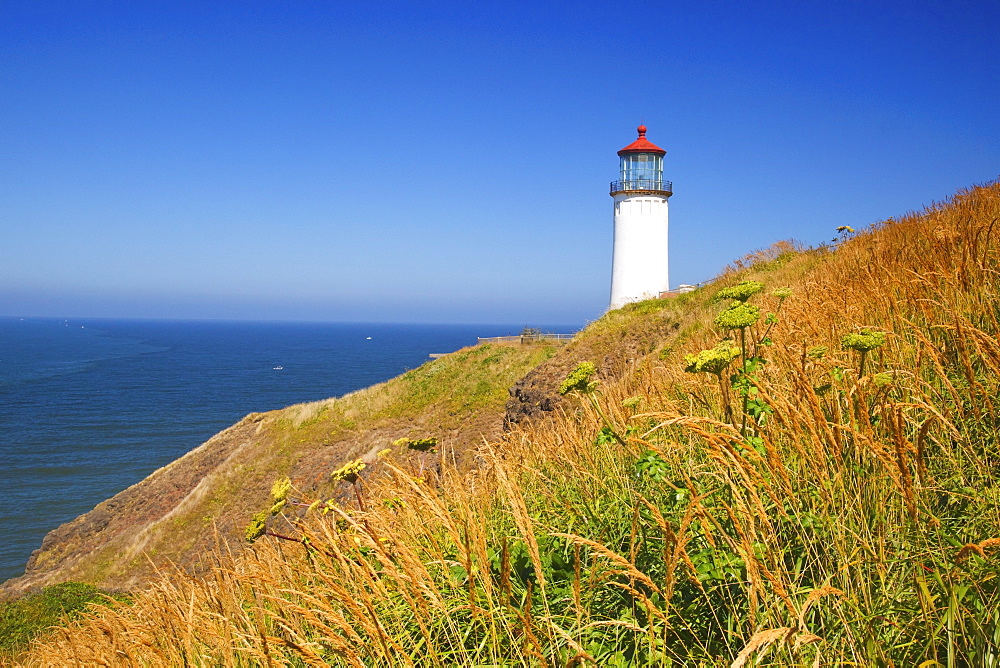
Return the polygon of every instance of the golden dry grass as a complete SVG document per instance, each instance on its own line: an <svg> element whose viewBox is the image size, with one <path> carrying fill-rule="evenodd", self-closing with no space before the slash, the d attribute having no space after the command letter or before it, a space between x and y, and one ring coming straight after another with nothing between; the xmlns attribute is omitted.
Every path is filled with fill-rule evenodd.
<svg viewBox="0 0 1000 668"><path fill-rule="evenodd" d="M558 418L510 432L499 442L482 444L476 467L464 474L443 465L437 485L429 485L410 460L388 465L365 485L366 511L344 507L292 519L307 545L263 539L241 559L222 554L204 579L167 573L126 609L102 610L37 642L25 664L450 666L455 665L948 665L1000 666L1000 494L997 486L1000 372L999 187L993 184L960 192L952 201L868 228L836 247L803 251L780 246L724 271L717 283L670 304L654 302L610 314L592 328L619 328L673 312L681 326L676 335L605 376L595 393L578 397ZM767 360L734 379L684 372L683 356L715 345L723 334L713 326L715 290L748 278L768 286L753 302L779 317L767 332L763 321L747 332L751 355ZM885 333L885 344L863 359L841 345L841 337L866 328ZM783 301L769 292L787 285L793 293Z"/></svg>

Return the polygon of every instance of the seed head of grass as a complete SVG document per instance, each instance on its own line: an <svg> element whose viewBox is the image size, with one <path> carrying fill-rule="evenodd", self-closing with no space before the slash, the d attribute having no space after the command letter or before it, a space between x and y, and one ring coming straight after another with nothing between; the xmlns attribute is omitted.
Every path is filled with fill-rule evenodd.
<svg viewBox="0 0 1000 668"><path fill-rule="evenodd" d="M882 346L885 341L885 337L884 333L865 329L858 333L854 333L843 336L841 342L843 348L855 350L859 352L867 352Z"/></svg>
<svg viewBox="0 0 1000 668"><path fill-rule="evenodd" d="M584 361L579 364L566 378L562 383L559 390L560 395L565 395L571 392L589 393L595 389L597 382L589 380L596 372L596 367L592 362Z"/></svg>
<svg viewBox="0 0 1000 668"><path fill-rule="evenodd" d="M735 300L739 302L744 302L752 296L760 292L764 289L764 284L758 281L749 280L740 282L733 286L728 287L721 290L713 297L713 301L720 301L726 299Z"/></svg>
<svg viewBox="0 0 1000 668"><path fill-rule="evenodd" d="M715 324L719 327L726 330L741 329L748 327L756 323L760 318L760 308L756 306L743 303L738 303L733 306L720 313L715 319Z"/></svg>
<svg viewBox="0 0 1000 668"><path fill-rule="evenodd" d="M729 341L723 341L712 349L702 351L693 355L685 355L685 371L692 373L702 372L716 374L720 374L740 353L740 349Z"/></svg>

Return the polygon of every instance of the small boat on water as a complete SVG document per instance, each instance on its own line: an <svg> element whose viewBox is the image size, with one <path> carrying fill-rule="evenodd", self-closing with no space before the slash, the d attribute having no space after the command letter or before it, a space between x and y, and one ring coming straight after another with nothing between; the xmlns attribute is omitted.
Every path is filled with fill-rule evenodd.
<svg viewBox="0 0 1000 668"><path fill-rule="evenodd" d="M272 370L283 370L283 366L276 366L272 368L274 369Z"/></svg>
<svg viewBox="0 0 1000 668"><path fill-rule="evenodd" d="M373 337L370 336L366 337L366 340L371 340L372 338Z"/></svg>

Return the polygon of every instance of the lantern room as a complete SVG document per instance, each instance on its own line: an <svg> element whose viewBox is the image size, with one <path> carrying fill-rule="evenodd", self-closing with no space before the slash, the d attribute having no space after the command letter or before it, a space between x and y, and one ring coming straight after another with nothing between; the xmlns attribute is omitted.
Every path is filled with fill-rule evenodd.
<svg viewBox="0 0 1000 668"><path fill-rule="evenodd" d="M663 158L666 152L645 138L647 128L643 124L637 127L638 137L635 141L619 151L620 163L619 180L611 183L611 194L628 191L639 191L671 194L672 184L663 180Z"/></svg>

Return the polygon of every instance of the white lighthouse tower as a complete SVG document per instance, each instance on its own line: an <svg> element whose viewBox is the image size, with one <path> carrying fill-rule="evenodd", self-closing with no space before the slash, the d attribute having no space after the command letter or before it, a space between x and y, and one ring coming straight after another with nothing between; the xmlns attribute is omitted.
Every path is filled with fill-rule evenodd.
<svg viewBox="0 0 1000 668"><path fill-rule="evenodd" d="M666 152L645 138L646 126L639 125L637 140L620 150L620 179L611 183L610 193L614 200L614 237L610 309L616 309L627 303L654 297L669 289L668 276L668 199L672 194L672 183L663 179L663 157Z"/></svg>

